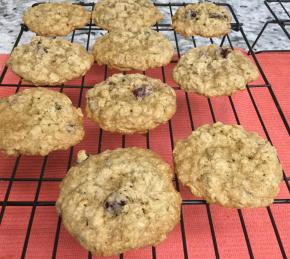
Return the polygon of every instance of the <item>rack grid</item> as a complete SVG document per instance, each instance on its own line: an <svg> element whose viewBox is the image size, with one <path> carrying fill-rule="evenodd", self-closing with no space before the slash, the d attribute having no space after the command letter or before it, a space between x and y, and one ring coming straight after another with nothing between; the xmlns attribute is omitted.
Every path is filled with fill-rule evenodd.
<svg viewBox="0 0 290 259"><path fill-rule="evenodd" d="M25 258L30 239L31 230L34 223L35 215L37 208L44 206L44 207L55 206L55 200L39 200L42 185L46 183L60 182L63 177L45 177L46 168L50 154L42 159L40 172L38 177L17 177L20 161L26 158L21 156L17 157L11 167L11 172L9 177L2 177L0 173L0 184L7 184L4 196L0 201L1 210L0 213L0 224L2 223L7 207L29 207L31 210L23 244L21 248L21 258ZM253 92L255 88L262 88L268 91L277 110L279 117L289 136L290 130L288 122L283 112L272 88L243 30L243 26L238 20L236 15L232 8L229 4L222 4L218 4L228 8L232 15L234 21L231 25L233 32L240 33L248 48L249 53L259 69L262 83L247 85L246 92L257 117L260 125L267 139L272 143L270 135L258 104L256 103L255 96ZM182 212L186 207L198 205L205 206L215 257L220 258L219 246L217 240L212 214L212 210L211 205L207 204L205 200L187 199L183 199L182 204ZM36 188L33 199L26 201L19 200L13 201L9 200L13 186L16 182L27 183L36 183ZM83 104L82 100L85 90L94 86L86 84L86 75L83 76L79 85L64 85L52 87L63 93L67 89L78 92L77 104L80 108ZM288 258L284 247L285 243L281 236L271 207L267 207L266 210L273 229L280 252L281 257ZM176 58L170 63L176 63L180 57L180 36L171 28L169 23L158 23L151 28L157 31L171 33L173 36L177 53ZM8 72L7 66L5 66L1 74L0 83L0 92L6 89L14 89L17 93L21 88L34 87L33 85L22 83L21 79L16 84L8 83L3 83ZM239 209L237 211L247 248L249 257L254 259L254 255L246 224L244 218L244 211ZM195 129L191 102L192 94L184 92L178 87L173 87L177 93L185 97L191 131ZM91 32L103 29L96 27L92 21L84 28L76 29L71 36L71 42L74 42L78 31L85 31L87 35L86 49L89 49L91 37ZM183 249L183 258L189 258L187 236L183 213L181 213L180 230ZM55 229L54 242L52 250L51 258L57 258L57 254L61 224L61 218L58 218L56 226L50 226ZM230 33L220 39L209 39L209 44L217 44L223 47L226 43L232 48L236 47ZM186 5L185 3L154 3L157 7L162 9L166 8L172 17L176 8ZM241 124L234 98L229 96L228 99L236 124ZM168 127L168 134L171 150L174 148L175 137L174 136L174 123L170 120L167 125ZM212 123L217 121L216 111L211 99L207 97L207 102L211 117ZM96 137L97 143L97 153L101 152L103 147L103 140L104 132L100 128ZM290 206L290 195L281 199L275 199L273 206ZM66 169L68 170L72 165L75 148L73 146L69 151ZM19 34L13 48L18 45L23 34L27 32L28 28L22 24ZM284 180L288 195L290 191L290 179L283 171ZM151 149L152 141L151 132L146 133L146 147ZM104 67L102 79L106 79L113 71L107 67ZM162 80L166 83L168 80L165 66L160 71ZM198 47L199 37L191 37L191 43L193 47ZM94 8L94 3L77 3L91 10ZM120 143L122 147L126 147L126 136L122 135ZM174 181L177 190L180 191L181 188L178 181L175 176ZM152 246L152 258L157 258L156 248ZM92 254L88 253L88 258L92 258ZM147 70L142 72L147 75ZM123 258L122 254L119 258Z"/></svg>
<svg viewBox="0 0 290 259"><path fill-rule="evenodd" d="M273 17L273 19L265 22L265 23L260 32L255 40L252 45L252 49L256 45L259 40L270 23L271 24L275 24L279 25L281 29L288 39L290 45L290 32L288 28L290 24L290 0L265 0L264 3L267 8ZM290 47L289 49L281 50L276 50L273 52L288 52L290 51ZM273 50L270 50L266 51L258 51L261 52L272 52L274 51ZM283 14L284 17L278 14L278 11Z"/></svg>

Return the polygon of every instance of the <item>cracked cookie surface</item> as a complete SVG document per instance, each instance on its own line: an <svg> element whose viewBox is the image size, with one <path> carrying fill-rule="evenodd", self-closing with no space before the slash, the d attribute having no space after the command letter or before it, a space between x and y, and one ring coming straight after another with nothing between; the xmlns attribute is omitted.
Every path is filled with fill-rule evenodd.
<svg viewBox="0 0 290 259"><path fill-rule="evenodd" d="M96 25L107 30L136 30L143 27L149 27L154 24L158 21L162 19L162 15L159 10L155 7L151 1L147 0L122 0L118 1L112 0L102 0L96 4L93 13L93 18L95 21Z"/></svg>
<svg viewBox="0 0 290 259"><path fill-rule="evenodd" d="M166 123L175 113L176 109L176 95L173 89L159 80L155 79L139 74L130 74L126 75L120 74L116 74L104 81L98 84L92 89L88 90L87 95L87 111L88 117L94 121L103 129L108 131L122 133L122 134L143 133L158 126L160 124Z"/></svg>
<svg viewBox="0 0 290 259"><path fill-rule="evenodd" d="M168 39L161 34L148 28L144 28L137 31L113 31L98 39L97 40L93 48L93 54L95 58L95 61L102 65L107 65L110 67L125 71L135 69L144 71L150 68L160 67L169 63L174 53L173 47Z"/></svg>
<svg viewBox="0 0 290 259"><path fill-rule="evenodd" d="M172 181L172 171L169 165L159 158L156 154L149 150L134 147L122 149L109 150L94 156L84 157L82 152L78 164L70 169L60 186L60 194L56 205L65 227L82 245L94 254L106 256L119 254L131 249L157 244L163 240L179 221L180 217L181 197L174 187Z"/></svg>
<svg viewBox="0 0 290 259"><path fill-rule="evenodd" d="M17 155L21 154L28 155L40 155L44 156L55 150L61 150L66 149L80 142L84 136L83 121L83 116L81 110L76 108L72 105L71 100L64 94L54 91L42 88L31 88L5 98L0 98L0 150L9 155Z"/></svg>
<svg viewBox="0 0 290 259"><path fill-rule="evenodd" d="M258 75L259 75L256 67L241 51L228 48L222 48L215 45L209 45L195 48L188 50L180 59L173 71L173 77L183 90L191 92L191 91L208 97L217 96L230 95L236 92L236 91L245 89L247 84L257 79Z"/></svg>
<svg viewBox="0 0 290 259"><path fill-rule="evenodd" d="M37 36L32 39L31 43L18 46L13 51L7 63L14 73L26 80L31 82L35 85L59 85L65 82L84 75L91 67L94 61L93 56L86 51L82 46L63 39L53 39Z"/></svg>
<svg viewBox="0 0 290 259"><path fill-rule="evenodd" d="M219 204L226 207L242 208L249 207L262 207L270 205L279 191L279 184L282 179L282 169L277 156L275 148L267 141L255 133L244 130L241 126L233 125L225 125L219 122L212 125L205 125L192 132L189 137L176 143L173 154L178 178L185 186L189 187L192 193L196 196L205 198L207 202Z"/></svg>
<svg viewBox="0 0 290 259"><path fill-rule="evenodd" d="M175 31L181 34L186 37L193 36L197 35L210 38L211 37L216 37L228 34L231 29L231 16L229 12L223 7L217 5L213 3L206 3L201 3L189 4L184 7L179 7L172 19L172 26Z"/></svg>
<svg viewBox="0 0 290 259"><path fill-rule="evenodd" d="M64 36L68 34L75 29L85 26L89 22L91 17L91 13L85 10L82 6L74 4L66 3L42 3L36 6L31 7L24 13L23 20L24 24L26 24L30 30L34 32L38 35L45 36Z"/></svg>

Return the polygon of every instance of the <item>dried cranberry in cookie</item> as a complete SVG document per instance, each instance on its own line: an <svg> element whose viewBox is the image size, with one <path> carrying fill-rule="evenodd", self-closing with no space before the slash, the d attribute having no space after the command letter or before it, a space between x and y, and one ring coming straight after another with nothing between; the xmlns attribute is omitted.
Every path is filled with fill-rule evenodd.
<svg viewBox="0 0 290 259"><path fill-rule="evenodd" d="M141 85L143 86L137 88L132 91L134 95L137 99L140 98L138 99L143 99L145 97L150 95L151 91L151 87L147 85L143 84L145 85Z"/></svg>
<svg viewBox="0 0 290 259"><path fill-rule="evenodd" d="M193 19L197 17L197 13L193 10L189 10L185 12L186 18L187 19Z"/></svg>

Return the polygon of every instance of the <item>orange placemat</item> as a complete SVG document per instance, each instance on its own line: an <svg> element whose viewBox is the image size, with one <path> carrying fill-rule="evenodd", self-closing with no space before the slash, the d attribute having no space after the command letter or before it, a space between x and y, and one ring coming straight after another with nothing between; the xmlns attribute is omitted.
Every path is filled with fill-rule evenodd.
<svg viewBox="0 0 290 259"><path fill-rule="evenodd" d="M122 258L214 258L218 256L222 258L247 258L251 255L257 258L280 258L290 255L290 224L289 217L290 213L289 192L284 180L276 203L269 208L236 210L222 208L218 206L208 206L192 195L181 185L181 193L184 200L195 200L195 204L183 205L183 220L168 237L168 238L154 249L150 247L125 253ZM88 254L64 229L59 223L53 204L57 197L59 181L55 180L64 176L70 164L70 150L51 153L47 158L35 157L8 158L0 155L0 202L7 200L0 228L0 258L19 258L24 255L28 258L89 258ZM266 129L273 143L277 148L286 175L290 176L289 136L268 89L264 87L257 87L236 94L230 99L226 97L213 98L210 102L205 98L192 93L187 97L183 91L177 89L178 103L178 110L171 122L161 126L150 132L149 137L150 148L158 153L168 162L172 164L171 149L175 141L188 135L194 127L217 120L227 123L237 123L236 118L247 129L266 136L259 118L263 121ZM272 85L286 119L290 122L290 78L289 74L290 54L271 53L273 54L259 54L258 58ZM72 163L78 150L85 149L90 153L123 146L138 146L146 148L146 135L122 136L105 132L100 136L100 129L85 118L86 135L84 140L73 149ZM90 86L104 79L105 68L94 65L85 78L84 84ZM83 109L87 89L83 89L82 96L79 100L80 88L63 88L65 92L77 106L80 100ZM164 74L167 84L176 87L171 75L174 63L165 67ZM19 79L8 70L3 82L5 84L17 84ZM12 86L0 86L0 97L6 96L15 92L16 88ZM163 79L162 69L152 69L145 73L150 76ZM71 81L69 85L81 85L81 79ZM0 61L2 68L7 56L1 54ZM32 207L37 193L37 207ZM19 201L25 202L26 206L19 206ZM108 70L108 76L116 71ZM261 84L261 77L255 84ZM253 101L259 112L257 115ZM192 116L192 124L190 118L189 108ZM13 177L14 182L6 180ZM40 176L44 180L39 184Z"/></svg>

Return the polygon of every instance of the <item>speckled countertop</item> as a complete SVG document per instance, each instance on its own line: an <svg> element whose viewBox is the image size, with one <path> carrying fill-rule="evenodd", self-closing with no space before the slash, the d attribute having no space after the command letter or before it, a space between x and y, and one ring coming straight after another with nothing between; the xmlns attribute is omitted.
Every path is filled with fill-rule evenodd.
<svg viewBox="0 0 290 259"><path fill-rule="evenodd" d="M0 0L0 53L9 53L15 41L20 29L20 25L23 11L36 2L43 2L43 0ZM263 0L254 0L250 1L244 0L240 1L236 0L219 0L218 2L231 4L234 9L240 22L244 24L243 27L251 44L255 40L265 21L272 19L271 15L264 5ZM290 41L287 39L278 25L270 25L257 44L256 49L290 49ZM232 32L231 37L235 46L246 48L245 42L242 38L241 33ZM192 44L189 41L179 37L180 48L182 52ZM86 33L80 33L82 32L76 34L76 41L84 44L87 37ZM28 42L34 34L30 32L25 32L20 43ZM286 18L282 8L277 5L275 9L280 18ZM165 15L165 20L170 21L169 7L161 10ZM90 42L90 46L94 43L94 39L102 32L93 32L92 37ZM175 39L173 33L167 33L167 35L171 40ZM176 0L170 2L195 2L197 1L177 0ZM157 2L165 3L169 1L159 0ZM199 39L199 45L204 43L202 39ZM93 2L93 0L83 0L83 2ZM58 1L49 1L52 2L60 2ZM77 3L81 1L73 1ZM290 4L288 4L289 10L290 8Z"/></svg>

